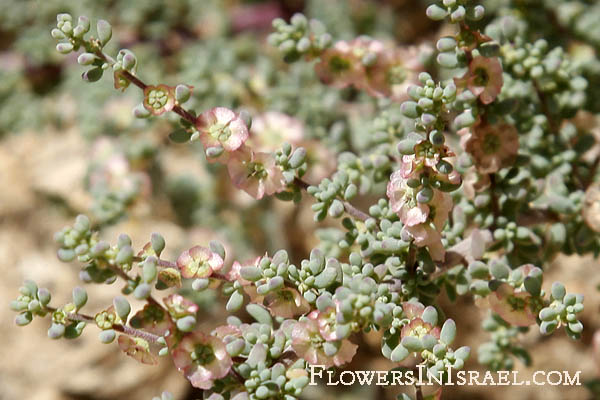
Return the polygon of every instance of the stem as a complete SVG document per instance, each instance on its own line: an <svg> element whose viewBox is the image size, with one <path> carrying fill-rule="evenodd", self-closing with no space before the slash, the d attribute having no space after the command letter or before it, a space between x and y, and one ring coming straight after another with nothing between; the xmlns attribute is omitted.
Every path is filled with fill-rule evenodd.
<svg viewBox="0 0 600 400"><path fill-rule="evenodd" d="M122 76L124 77L136 86L142 90L144 90L149 86L137 77L128 71L123 69L121 72ZM192 113L186 110L179 105L175 105L172 110L174 112L190 123L195 125L196 119ZM111 66L115 64L115 60L111 57L102 52L102 50L98 49L95 52L96 55L107 63L111 65Z"/></svg>
<svg viewBox="0 0 600 400"><path fill-rule="evenodd" d="M157 343L160 336L141 330L124 325L118 324L114 324L112 327L114 330L128 335L140 338L152 343ZM71 321L91 323L95 323L95 318L91 316L85 314L77 313L66 313L66 318ZM55 307L47 306L46 305L45 310L49 312L56 312L57 310Z"/></svg>
<svg viewBox="0 0 600 400"><path fill-rule="evenodd" d="M347 201L343 201L344 208L347 213L355 218L360 220L364 222L371 217L368 214L360 210ZM296 177L293 183L301 189L306 190L310 185L306 182L301 179Z"/></svg>
<svg viewBox="0 0 600 400"><path fill-rule="evenodd" d="M416 398L418 400L423 400L424 398L422 391L421 385L415 384Z"/></svg>
<svg viewBox="0 0 600 400"><path fill-rule="evenodd" d="M363 222L370 218L370 216L364 212L358 209L348 202L347 201L343 201L344 209L345 207L346 212L357 219L362 220Z"/></svg>

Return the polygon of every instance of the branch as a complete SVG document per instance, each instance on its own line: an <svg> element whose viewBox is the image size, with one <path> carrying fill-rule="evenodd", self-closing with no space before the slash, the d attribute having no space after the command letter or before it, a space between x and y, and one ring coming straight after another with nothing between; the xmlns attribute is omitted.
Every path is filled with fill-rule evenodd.
<svg viewBox="0 0 600 400"><path fill-rule="evenodd" d="M136 86L142 90L144 90L149 86L137 77L128 71L124 69L120 71L123 77L124 77ZM184 119L190 123L195 125L196 119L192 113L186 110L177 104L173 107L172 111L179 115ZM96 55L107 63L111 65L115 64L115 60L111 57L102 52L99 48L95 52Z"/></svg>
<svg viewBox="0 0 600 400"><path fill-rule="evenodd" d="M157 343L160 337L160 336L141 330L124 325L118 324L114 324L112 327L114 330L128 335L140 338L152 343ZM91 316L85 314L77 313L66 313L66 318L71 321L75 322L79 322L92 323L95 325L95 318ZM52 313L57 311L56 307L46 306L45 310Z"/></svg>

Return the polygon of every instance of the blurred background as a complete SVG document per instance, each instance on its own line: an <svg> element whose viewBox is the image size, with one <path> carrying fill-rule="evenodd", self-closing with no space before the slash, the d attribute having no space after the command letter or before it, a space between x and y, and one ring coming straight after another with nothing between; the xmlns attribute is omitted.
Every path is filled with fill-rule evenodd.
<svg viewBox="0 0 600 400"><path fill-rule="evenodd" d="M76 341L51 341L45 336L49 321L35 320L30 328L19 329L11 322L15 315L7 308L23 279L31 278L51 290L57 302L68 301L72 287L78 284L77 266L59 263L52 234L70 222L77 213L87 213L104 228L102 235L112 242L121 231L130 234L136 247L142 246L156 230L167 239L167 258L174 259L181 250L216 239L226 243L229 263L285 247L297 263L318 243L330 254L340 235L331 221L314 225L309 200L298 206L270 199L257 202L231 187L225 168L207 164L198 144L177 145L166 139L175 120L171 116L150 121L133 119L131 110L142 98L134 86L123 93L114 90L110 73L96 84L83 83L75 55L59 55L49 31L56 25L56 14L63 12L108 20L113 26L113 39L107 50L114 55L121 47L133 50L138 58L138 74L145 82L193 85L194 95L188 106L198 111L215 106L249 109L254 117L253 130L261 140L257 145L273 150L284 140L307 147L319 166L306 179L315 183L335 170L335 152L361 146L361 138L373 130L375 110L385 107L393 117L394 105L377 103L354 92L321 86L308 62L287 66L266 42L272 18L287 18L299 11L323 21L335 39L350 39L362 33L389 39L403 45L429 43L447 28L425 18L426 0L297 0L269 1L216 0L79 0L0 0L0 269L0 338L0 399L57 400L149 399L167 389L180 400L201 397L165 358L157 368L141 365L120 353L116 345L101 345L92 326ZM532 331L522 337L531 352L534 362L528 367L517 361L514 367L526 378L535 370L582 371L582 382L595 383L600 355L594 352L591 335L600 328L598 260L559 256L550 267L545 286L560 278L572 292L585 294L584 335L580 342L571 342L562 332L547 339ZM498 388L466 386L444 388L444 399L594 399L588 387L516 386ZM458 321L460 345L469 344L474 349L488 338L479 326L484 314L467 298L454 303L441 301L448 316ZM357 386L328 388L322 385L306 389L305 399L392 399L399 390ZM361 337L359 352L348 369L387 369L393 366L381 356L377 332ZM102 309L120 291L118 286L89 287L89 309ZM216 299L205 295L199 299L208 321L222 319L223 305ZM480 369L474 352L466 369Z"/></svg>

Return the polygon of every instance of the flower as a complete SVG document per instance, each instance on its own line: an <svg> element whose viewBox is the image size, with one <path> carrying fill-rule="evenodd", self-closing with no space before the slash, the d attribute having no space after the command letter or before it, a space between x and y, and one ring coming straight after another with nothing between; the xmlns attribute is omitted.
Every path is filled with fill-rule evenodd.
<svg viewBox="0 0 600 400"><path fill-rule="evenodd" d="M514 288L507 283L502 283L498 288L483 300L478 301L478 305L487 305L504 320L509 323L516 326L529 326L536 323L536 313L531 310L530 303L531 295L526 292L516 292Z"/></svg>
<svg viewBox="0 0 600 400"><path fill-rule="evenodd" d="M286 318L293 318L294 316L307 313L311 308L308 303L295 288L284 288L267 294L264 299L270 312L275 316L278 316Z"/></svg>
<svg viewBox="0 0 600 400"><path fill-rule="evenodd" d="M113 75L114 79L114 88L118 90L125 91L126 88L130 85L130 81L125 77L122 70L117 70L119 71L115 71Z"/></svg>
<svg viewBox="0 0 600 400"><path fill-rule="evenodd" d="M158 364L158 360L150 351L149 345L147 341L143 339L137 338L133 338L126 335L119 335L118 342L119 348L129 356L133 358L137 361L144 364L154 365Z"/></svg>
<svg viewBox="0 0 600 400"><path fill-rule="evenodd" d="M337 340L336 329L336 307L331 306L326 309L322 311L312 311L307 317L314 320L317 322L321 336L326 340L331 341Z"/></svg>
<svg viewBox="0 0 600 400"><path fill-rule="evenodd" d="M276 165L276 161L274 155L270 153L255 153L250 149L244 146L242 148L231 154L227 165L229 174L233 184L255 198L260 199L265 195L271 195L283 190L285 186L282 170Z"/></svg>
<svg viewBox="0 0 600 400"><path fill-rule="evenodd" d="M251 147L257 151L274 151L281 147L282 142L287 142L296 147L301 142L304 136L304 126L301 121L284 113L273 111L269 111L259 115L253 119L251 129L249 141L251 142Z"/></svg>
<svg viewBox="0 0 600 400"><path fill-rule="evenodd" d="M402 304L403 314L410 322L401 328L401 337L411 336L421 338L427 334L431 335L439 339L440 335L440 328L424 321L422 318L425 308L423 304L416 302L404 302Z"/></svg>
<svg viewBox="0 0 600 400"><path fill-rule="evenodd" d="M506 166L511 165L517 155L519 146L519 140L517 131L515 127L506 123L502 123L493 125L485 124L479 125L474 128L472 133L464 133L461 142L466 150L473 158L478 170L483 173L493 173Z"/></svg>
<svg viewBox="0 0 600 400"><path fill-rule="evenodd" d="M191 301L178 294L173 294L168 296L163 299L163 302L172 318L178 319L190 315L195 315L198 311L198 305Z"/></svg>
<svg viewBox="0 0 600 400"><path fill-rule="evenodd" d="M415 84L418 80L418 73L424 68L419 60L419 50L415 47L395 47L384 49L377 54L376 62L373 65L366 68L366 76L362 85L365 90L372 96L377 97L390 97L396 101L406 100L408 96L406 92L410 84Z"/></svg>
<svg viewBox="0 0 600 400"><path fill-rule="evenodd" d="M416 193L414 189L410 188L407 184L407 180L405 177L407 174L405 169L401 169L394 172L391 176L387 186L387 195L390 200L390 205L393 212L397 213L403 223L408 226L412 226L426 221L429 214L429 207L425 204L417 203L414 197Z"/></svg>
<svg viewBox="0 0 600 400"><path fill-rule="evenodd" d="M323 83L332 85L339 88L343 88L358 82L363 78L364 70L360 59L354 54L352 46L349 42L343 41L337 41L333 47L329 48L322 53L320 62L315 65L315 71Z"/></svg>
<svg viewBox="0 0 600 400"><path fill-rule="evenodd" d="M145 331L158 335L164 336L166 332L172 329L174 325L163 308L156 304L147 303L144 307L133 316L130 321L131 326L137 329L142 329Z"/></svg>
<svg viewBox="0 0 600 400"><path fill-rule="evenodd" d="M479 97L480 101L484 104L489 104L494 101L500 92L503 86L502 67L498 58L491 58L480 56L471 59L468 70L462 78L455 78L455 83L457 87L468 88L474 95Z"/></svg>
<svg viewBox="0 0 600 400"><path fill-rule="evenodd" d="M223 259L218 254L214 253L207 248L199 246L195 246L190 249L183 252L177 259L177 265L180 270L183 277L186 278L206 278L212 275L216 271L220 270L223 265Z"/></svg>
<svg viewBox="0 0 600 400"><path fill-rule="evenodd" d="M157 86L149 85L144 90L144 99L143 104L146 109L147 110L154 115L159 115L172 110L175 105L175 96L174 87L169 86L162 84ZM116 80L115 85L116 87Z"/></svg>
<svg viewBox="0 0 600 400"><path fill-rule="evenodd" d="M427 246L433 259L439 261L444 259L445 251L441 241L441 232L447 220L453 205L451 196L447 193L431 188L433 195L427 204L418 202L415 195L419 189L408 186L408 177L413 177L414 165L413 161L410 157L404 160L402 167L391 175L387 188L387 195L390 200L391 209L398 214L406 232L413 239L415 244L420 247Z"/></svg>
<svg viewBox="0 0 600 400"><path fill-rule="evenodd" d="M305 360L310 364L317 365L325 365L325 369L332 366L340 366L351 361L356 352L358 346L347 340L337 341L326 341L321 335L317 321L311 318L308 318L302 321L294 323L291 333L292 341L292 348L297 356ZM326 344L338 350L332 355L327 355L324 347Z"/></svg>
<svg viewBox="0 0 600 400"><path fill-rule="evenodd" d="M200 139L206 149L212 147L221 147L228 152L232 152L238 149L247 139L249 135L247 125L238 114L227 108L223 107L216 107L202 113L196 120L196 127L200 133Z"/></svg>
<svg viewBox="0 0 600 400"><path fill-rule="evenodd" d="M208 335L201 332L195 332L185 336L177 347L173 350L172 354L175 365L191 383L195 387L202 389L210 389L213 385L215 380L225 377L229 372L233 363L228 353L222 340L214 336Z"/></svg>
<svg viewBox="0 0 600 400"><path fill-rule="evenodd" d="M247 286L253 283L243 278L240 274L240 270L242 267L253 266L257 266L261 258L260 256L243 263L237 262L239 261L234 261L229 271L225 275L226 279L231 282L239 282L243 286Z"/></svg>
<svg viewBox="0 0 600 400"><path fill-rule="evenodd" d="M444 261L445 250L441 241L441 236L439 232L428 224L425 223L421 224L405 228L407 232L414 241L415 244L419 247L428 247L430 255L434 261Z"/></svg>

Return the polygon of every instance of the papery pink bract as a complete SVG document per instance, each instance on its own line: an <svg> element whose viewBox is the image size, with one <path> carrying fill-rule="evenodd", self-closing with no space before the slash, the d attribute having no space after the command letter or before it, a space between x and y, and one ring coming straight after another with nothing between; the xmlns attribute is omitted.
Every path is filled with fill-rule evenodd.
<svg viewBox="0 0 600 400"><path fill-rule="evenodd" d="M206 278L211 276L216 271L220 270L223 265L223 259L218 254L214 253L207 248L199 246L196 246L181 253L177 260L177 265L181 272L181 275L185 278Z"/></svg>
<svg viewBox="0 0 600 400"><path fill-rule="evenodd" d="M176 319L189 315L194 315L198 312L199 308L197 304L189 300L178 294L171 294L163 299L163 303L164 303L171 316Z"/></svg>
<svg viewBox="0 0 600 400"><path fill-rule="evenodd" d="M325 339L321 336L317 322L310 318L294 324L291 331L292 341L292 348L297 356L305 360L310 364L317 365L325 365L326 368L333 366L340 366L351 361L356 351L358 346L347 340L342 340L339 349L336 354L330 357L325 354L323 347Z"/></svg>
<svg viewBox="0 0 600 400"><path fill-rule="evenodd" d="M255 198L260 200L265 194L270 195L284 190L285 186L282 170L276 164L274 155L270 153L255 153L244 145L242 148L231 154L227 165L229 174L233 184Z"/></svg>
<svg viewBox="0 0 600 400"><path fill-rule="evenodd" d="M150 351L149 345L147 341L143 339L137 338L133 338L126 335L120 335L118 338L118 344L119 348L129 356L133 358L137 361L144 364L154 365L158 364L157 357L153 355Z"/></svg>
<svg viewBox="0 0 600 400"><path fill-rule="evenodd" d="M271 292L264 297L267 307L272 315L287 318L292 318L295 316L304 314L310 311L310 306L304 297L294 288L285 288Z"/></svg>
<svg viewBox="0 0 600 400"><path fill-rule="evenodd" d="M202 389L210 389L213 385L215 380L225 377L229 372L233 364L222 340L214 336L205 334L201 332L195 332L185 336L179 344L172 352L172 355L176 368L183 373L193 386Z"/></svg>
<svg viewBox="0 0 600 400"><path fill-rule="evenodd" d="M469 65L469 69L463 77L454 79L457 87L467 87L476 97L477 95L483 104L489 104L494 101L500 92L503 85L502 66L498 58L491 58L479 56L472 59Z"/></svg>
<svg viewBox="0 0 600 400"><path fill-rule="evenodd" d="M315 70L322 82L339 88L343 88L356 83L363 79L364 73L364 69L360 60L355 56L351 43L344 41L337 41L333 47L327 49L322 53L320 62L315 65Z"/></svg>
<svg viewBox="0 0 600 400"><path fill-rule="evenodd" d="M493 124L495 125L486 124L478 125L474 127L471 133L464 134L461 140L465 149L473 158L476 166L479 171L483 173L493 173L504 167L511 165L517 156L519 145L518 133L515 127L506 123Z"/></svg>
<svg viewBox="0 0 600 400"><path fill-rule="evenodd" d="M206 149L212 147L217 147L221 146L227 152L232 152L238 149L247 140L249 135L248 128L242 118L236 112L224 107L216 107L202 113L196 120L196 127L200 133L200 140Z"/></svg>
<svg viewBox="0 0 600 400"><path fill-rule="evenodd" d="M516 292L513 287L506 283L502 283L498 288L487 297L491 309L499 315L504 320L512 325L519 326L529 326L536 323L536 314L530 308L530 303L531 295L526 292Z"/></svg>

